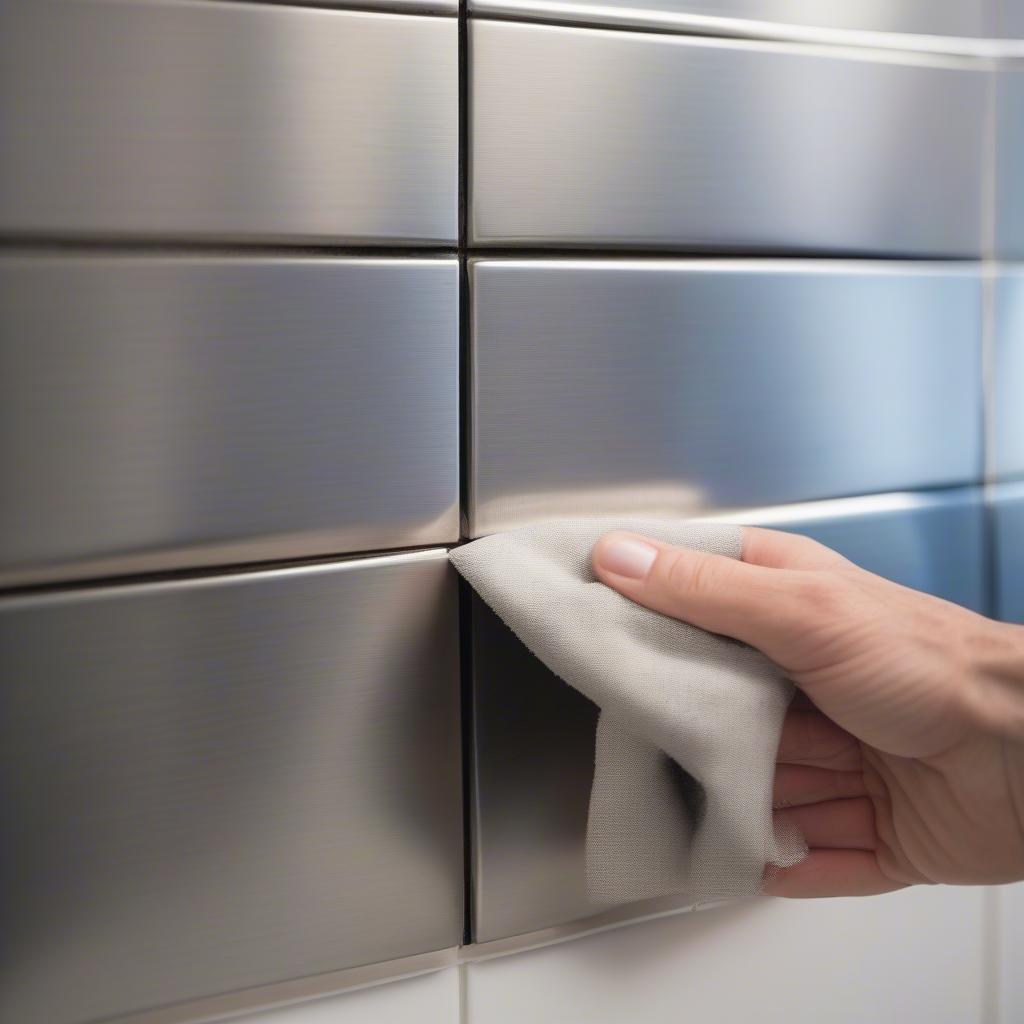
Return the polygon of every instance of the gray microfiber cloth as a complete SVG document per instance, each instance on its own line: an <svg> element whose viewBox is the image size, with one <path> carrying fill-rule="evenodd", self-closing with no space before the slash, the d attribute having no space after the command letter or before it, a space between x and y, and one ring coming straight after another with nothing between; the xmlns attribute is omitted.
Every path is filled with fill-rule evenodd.
<svg viewBox="0 0 1024 1024"><path fill-rule="evenodd" d="M594 579L590 552L598 537L613 529L629 530L669 543L735 557L741 554L741 530L724 524L584 518L533 526L476 540L449 552L456 569L541 662L600 707L586 845L588 885L592 899L609 904L675 894L696 905L758 894L766 867L797 864L807 852L800 834L772 826L772 786L780 729L793 689L780 669L752 648L644 608Z"/></svg>

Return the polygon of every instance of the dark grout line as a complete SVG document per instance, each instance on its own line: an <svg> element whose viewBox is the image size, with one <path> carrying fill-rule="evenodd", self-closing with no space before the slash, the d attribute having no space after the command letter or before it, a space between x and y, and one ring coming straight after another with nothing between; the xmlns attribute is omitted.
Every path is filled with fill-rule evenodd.
<svg viewBox="0 0 1024 1024"><path fill-rule="evenodd" d="M0 238L0 255L51 257L65 255L128 256L264 259L342 259L346 258L391 259L459 259L464 263L477 259L561 260L580 259L615 261L644 260L693 260L723 262L740 259L747 260L913 263L949 263L980 262L982 253L946 255L879 252L844 252L836 250L790 250L779 248L729 247L699 248L684 246L654 248L622 244L602 246L527 245L517 246L470 245L465 241L469 214L468 179L468 146L461 143L459 158L459 242L435 247L375 245L365 246L280 244L255 242L237 245L223 242L164 242L72 239ZM460 122L466 118L464 99L460 111ZM460 135L465 135L465 125L460 125Z"/></svg>
<svg viewBox="0 0 1024 1024"><path fill-rule="evenodd" d="M457 11L449 7L433 4L426 0L408 3L367 0L348 3L343 0L220 0L228 3L260 8L267 7L294 8L327 12L345 12L395 15L400 16L420 16L453 18L457 17Z"/></svg>
<svg viewBox="0 0 1024 1024"><path fill-rule="evenodd" d="M468 236L469 144L469 100L470 92L469 69L469 22L467 10L467 0L459 0L458 46L458 123L457 127L458 141L458 248L461 254L468 248Z"/></svg>
<svg viewBox="0 0 1024 1024"><path fill-rule="evenodd" d="M458 236L459 280L459 483L460 543L466 540L470 494L471 386L471 318L468 259L469 185L469 29L468 0L459 0L458 51ZM473 867L475 850L473 802L475 798L474 769L476 756L473 693L473 670L472 591L461 577L458 582L460 714L462 773L463 873L463 945L473 942L475 908Z"/></svg>
<svg viewBox="0 0 1024 1024"><path fill-rule="evenodd" d="M470 494L469 476L470 466L469 450L470 432L470 359L471 353L470 322L471 316L467 246L469 211L469 55L468 0L459 0L458 60L458 213L459 303L459 485L460 531L465 536Z"/></svg>
<svg viewBox="0 0 1024 1024"><path fill-rule="evenodd" d="M470 275L466 257L459 257L459 328L458 355L459 377L458 383L459 423L459 505L460 541L467 539L471 494L471 483L472 463L470 450L472 439L472 359Z"/></svg>
<svg viewBox="0 0 1024 1024"><path fill-rule="evenodd" d="M468 583L460 577L458 581L458 626L460 701L460 724L462 775L463 873L463 930L462 945L473 943L475 908L474 882L475 878L475 822L474 805L476 792L475 781L476 752L473 683L473 616L472 609L473 593Z"/></svg>
<svg viewBox="0 0 1024 1024"><path fill-rule="evenodd" d="M449 258L457 255L457 244L452 241L438 243L434 246L397 244L355 245L317 241L309 243L253 240L241 242L218 240L163 240L22 236L0 236L0 256L5 254L51 256L83 254L119 256L136 255L249 257L254 259L278 256L286 258L374 257L381 258Z"/></svg>
<svg viewBox="0 0 1024 1024"><path fill-rule="evenodd" d="M373 559L414 554L425 551L447 549L457 543L451 540L412 546L335 551L300 557L261 559L203 565L191 565L180 568L120 572L101 575L49 580L43 582L0 586L0 600L40 596L56 593L78 592L115 587L131 587L159 583L188 581L227 576L252 575L277 570L313 567L332 564L348 564Z"/></svg>
<svg viewBox="0 0 1024 1024"><path fill-rule="evenodd" d="M128 567L122 572L48 580L36 583L0 585L0 600L59 592L82 591L111 587L126 587L156 583L197 580L213 577L256 574L270 571L333 564L344 564L370 559L414 554L418 552L453 548L477 539L468 535L464 522L458 538L408 546L360 549L345 549L300 556L230 561L211 564L193 564L185 567L134 571ZM925 486L835 495L750 507L751 513L763 508L789 507L798 510L802 507L823 502L837 503L861 498L882 497L890 494L937 495L974 492L988 498L986 505L991 508L1000 486L1024 484L1024 476L1015 476L987 483L981 480L956 481ZM742 515L746 509L707 508L687 513L687 519L719 515ZM461 455L468 455L468 447L460 441Z"/></svg>

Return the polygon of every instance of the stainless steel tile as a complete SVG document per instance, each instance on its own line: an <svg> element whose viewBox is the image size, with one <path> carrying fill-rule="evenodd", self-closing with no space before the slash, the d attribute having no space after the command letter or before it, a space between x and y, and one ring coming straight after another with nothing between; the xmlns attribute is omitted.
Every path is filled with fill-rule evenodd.
<svg viewBox="0 0 1024 1024"><path fill-rule="evenodd" d="M561 924L606 909L589 902L585 889L584 845L597 708L543 667L481 602L473 602L473 636L475 759L475 857L474 870L475 939L485 941ZM978 493L959 490L921 495L893 495L750 513L745 520L820 538L872 571L978 609L984 606L983 515ZM1024 553L1024 515L1020 535Z"/></svg>
<svg viewBox="0 0 1024 1024"><path fill-rule="evenodd" d="M998 33L1005 38L1024 38L1024 2L1020 0L997 0L997 11Z"/></svg>
<svg viewBox="0 0 1024 1024"><path fill-rule="evenodd" d="M117 0L37 0L0 6L0 233L147 238L410 243L451 242L457 234L457 26L455 20L235 3L121 2Z"/></svg>
<svg viewBox="0 0 1024 1024"><path fill-rule="evenodd" d="M797 261L547 260L481 260L472 267L473 384L469 524L473 536L555 516L613 514L679 515L699 509L734 507L971 482L981 476L980 289L976 271L952 266Z"/></svg>
<svg viewBox="0 0 1024 1024"><path fill-rule="evenodd" d="M0 260L0 451L0 583L444 542L458 536L458 276L456 260L182 257L10 257Z"/></svg>
<svg viewBox="0 0 1024 1024"><path fill-rule="evenodd" d="M993 491L992 502L996 560L996 574L995 589L997 606L996 613L1003 620L1024 624L1024 482L997 486Z"/></svg>
<svg viewBox="0 0 1024 1024"><path fill-rule="evenodd" d="M987 71L938 58L792 45L479 21L471 26L471 235L477 243L791 250L862 254L974 255L979 251Z"/></svg>
<svg viewBox="0 0 1024 1024"><path fill-rule="evenodd" d="M470 10L478 13L517 14L539 18L659 27L684 26L693 30L724 34L754 30L775 24L782 30L788 27L975 37L994 35L991 0L897 0L883 4L867 0L854 0L836 4L807 3L802 0L593 0L585 5L567 0L470 0ZM1018 0L1002 0L1008 4Z"/></svg>
<svg viewBox="0 0 1024 1024"><path fill-rule="evenodd" d="M996 278L994 348L991 407L992 431L992 448L991 469L998 478L1024 477L1024 269L1003 267Z"/></svg>
<svg viewBox="0 0 1024 1024"><path fill-rule="evenodd" d="M995 231L997 253L1004 258L1024 258L1024 190L1020 187L1024 177L1024 69L1016 70L1005 68L998 73L996 80L996 145L997 149Z"/></svg>
<svg viewBox="0 0 1024 1024"><path fill-rule="evenodd" d="M0 1018L20 1024L76 1024L197 997L442 948L460 942L462 893L458 668L454 579L443 550L418 555L11 600L0 603L0 719L4 933Z"/></svg>

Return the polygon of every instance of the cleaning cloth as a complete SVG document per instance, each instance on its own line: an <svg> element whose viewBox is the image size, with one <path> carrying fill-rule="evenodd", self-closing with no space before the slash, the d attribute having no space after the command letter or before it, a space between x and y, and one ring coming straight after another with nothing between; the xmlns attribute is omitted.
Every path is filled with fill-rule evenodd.
<svg viewBox="0 0 1024 1024"><path fill-rule="evenodd" d="M586 842L587 883L593 900L613 904L672 894L696 905L758 894L766 865L789 866L800 861L807 851L799 833L772 824L772 786L780 729L793 689L780 669L753 648L641 607L596 580L591 567L591 549L599 537L613 528L636 532L668 543L734 557L741 556L741 530L725 524L609 519L582 519L531 526L477 540L450 551L452 563L478 594L544 664L600 707Z"/></svg>

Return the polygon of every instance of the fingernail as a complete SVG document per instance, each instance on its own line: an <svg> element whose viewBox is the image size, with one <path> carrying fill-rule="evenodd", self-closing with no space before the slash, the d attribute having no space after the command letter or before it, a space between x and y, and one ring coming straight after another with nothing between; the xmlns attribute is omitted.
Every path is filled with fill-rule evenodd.
<svg viewBox="0 0 1024 1024"><path fill-rule="evenodd" d="M647 575L657 555L657 549L642 540L629 537L617 537L601 547L599 554L599 563L606 571L622 576L635 579L643 579Z"/></svg>

